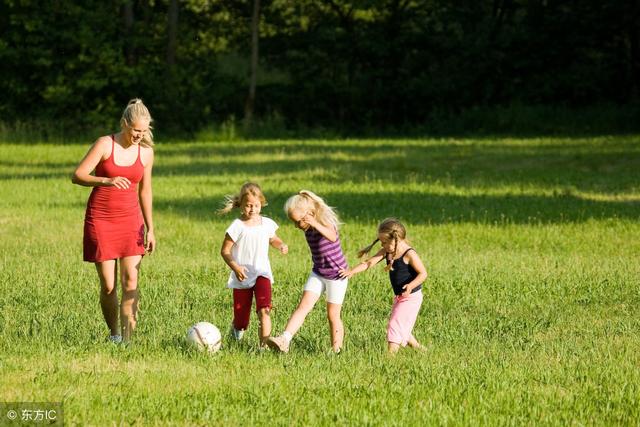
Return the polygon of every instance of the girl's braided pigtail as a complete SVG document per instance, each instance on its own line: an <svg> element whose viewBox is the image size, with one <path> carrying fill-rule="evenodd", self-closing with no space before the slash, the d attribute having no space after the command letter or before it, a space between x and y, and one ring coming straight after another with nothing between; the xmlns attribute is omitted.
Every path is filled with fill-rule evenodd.
<svg viewBox="0 0 640 427"><path fill-rule="evenodd" d="M376 238L371 244L357 252L358 257L362 257L370 252L373 247L373 246L380 240Z"/></svg>

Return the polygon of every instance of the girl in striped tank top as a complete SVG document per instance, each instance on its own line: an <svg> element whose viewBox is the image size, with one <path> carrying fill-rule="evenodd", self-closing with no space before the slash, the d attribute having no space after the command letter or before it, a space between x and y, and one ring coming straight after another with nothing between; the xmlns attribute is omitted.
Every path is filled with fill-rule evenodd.
<svg viewBox="0 0 640 427"><path fill-rule="evenodd" d="M299 229L303 231L311 252L313 267L306 284L299 305L289 319L282 335L268 338L267 343L271 348L287 353L289 349L289 345L293 337L302 325L306 317L320 297L322 293L326 293L327 309L327 315L331 332L332 351L338 354L341 350L344 337L344 327L340 316L342 304L346 293L348 280L340 276L340 272L348 268L347 263L342 251L338 230L339 220L333 209L326 204L323 199L310 191L304 190L288 199L285 205L285 210L289 218Z"/></svg>

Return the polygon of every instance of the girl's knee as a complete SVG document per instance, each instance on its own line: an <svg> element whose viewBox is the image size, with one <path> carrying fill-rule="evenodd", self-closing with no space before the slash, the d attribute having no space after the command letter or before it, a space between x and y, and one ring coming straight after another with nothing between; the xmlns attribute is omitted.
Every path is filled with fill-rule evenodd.
<svg viewBox="0 0 640 427"><path fill-rule="evenodd" d="M302 298L297 306L296 311L301 312L308 314L314 307L319 297L320 296L310 291L304 291Z"/></svg>
<svg viewBox="0 0 640 427"><path fill-rule="evenodd" d="M328 305L327 303L327 316L329 320L330 321L340 321L341 311L341 305L337 304L333 304L329 303Z"/></svg>
<svg viewBox="0 0 640 427"><path fill-rule="evenodd" d="M339 310L338 312L327 312L327 318L329 322L333 325L336 324L336 325L340 325L342 322Z"/></svg>
<svg viewBox="0 0 640 427"><path fill-rule="evenodd" d="M268 317L270 316L271 308L269 307L263 307L256 310L259 317Z"/></svg>
<svg viewBox="0 0 640 427"><path fill-rule="evenodd" d="M302 313L306 315L312 310L315 304L316 303L305 302L301 302L298 306L296 310L297 312Z"/></svg>

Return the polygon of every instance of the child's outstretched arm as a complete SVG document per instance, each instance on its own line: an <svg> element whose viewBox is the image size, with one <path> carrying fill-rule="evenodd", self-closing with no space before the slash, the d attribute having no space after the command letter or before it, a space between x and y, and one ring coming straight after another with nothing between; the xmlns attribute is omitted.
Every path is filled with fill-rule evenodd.
<svg viewBox="0 0 640 427"><path fill-rule="evenodd" d="M418 274L414 280L407 284L403 287L404 291L401 296L409 296L414 288L420 285L426 280L428 275L425 267L419 256L414 250L410 250L407 254L409 258L409 265L411 265Z"/></svg>
<svg viewBox="0 0 640 427"><path fill-rule="evenodd" d="M233 246L235 242L231 238L227 232L225 236L220 253L225 262L234 272L239 281L243 281L246 277L246 267L237 264L233 258L231 251Z"/></svg>
<svg viewBox="0 0 640 427"><path fill-rule="evenodd" d="M380 249L375 255L362 262L352 269L346 269L340 271L340 277L345 278L349 278L358 273L365 271L378 263L383 259L384 259L385 253L384 249Z"/></svg>
<svg viewBox="0 0 640 427"><path fill-rule="evenodd" d="M288 252L288 245L283 242L283 241L276 235L269 240L270 245L277 249L283 254L287 254Z"/></svg>

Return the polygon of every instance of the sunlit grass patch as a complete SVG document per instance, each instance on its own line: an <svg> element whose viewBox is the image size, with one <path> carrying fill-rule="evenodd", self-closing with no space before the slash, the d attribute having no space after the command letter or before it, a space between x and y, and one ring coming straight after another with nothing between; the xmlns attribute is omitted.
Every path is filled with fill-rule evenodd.
<svg viewBox="0 0 640 427"><path fill-rule="evenodd" d="M89 146L0 144L0 401L63 401L68 424L115 424L242 425L269 422L276 425L433 425L452 424L635 425L640 418L639 381L640 254L640 145L635 137L608 136L593 138L254 141L157 143L154 173L154 203L158 252L143 260L140 283L141 299L140 324L133 344L120 348L105 342L107 332L99 310L95 267L81 261L82 222L89 189L71 185L70 174ZM230 292L225 286L229 271L219 255L220 244L233 215L216 215L225 195L235 193L246 180L259 181L270 203L262 212L280 223L279 235L291 246L289 255L271 254L275 278L273 320L275 332L280 332L296 305L311 265L304 236L289 223L281 207L287 198L303 188L315 191L340 212L342 244L350 264L357 263L356 251L374 240L376 223L388 216L398 216L407 226L410 241L426 263L430 276L424 287L425 298L414 334L430 348L426 355L404 350L395 359L385 356L385 329L393 295L382 267L352 278L342 311L347 333L343 354L331 357L324 301L320 301L294 340L289 355L258 352L255 316L241 344L226 339L220 353L210 356L189 351L182 341L188 327L199 320L212 321L225 335L232 316Z"/></svg>

